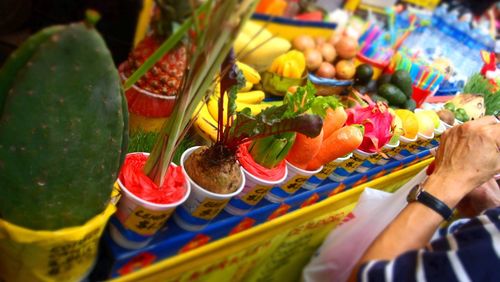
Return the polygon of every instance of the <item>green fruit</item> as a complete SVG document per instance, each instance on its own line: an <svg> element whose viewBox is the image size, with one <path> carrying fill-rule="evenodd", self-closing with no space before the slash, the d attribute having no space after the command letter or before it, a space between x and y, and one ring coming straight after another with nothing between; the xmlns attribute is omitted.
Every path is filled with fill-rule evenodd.
<svg viewBox="0 0 500 282"><path fill-rule="evenodd" d="M367 86L367 91L370 92L376 92L377 90L377 82L373 80L372 80L367 84L366 88Z"/></svg>
<svg viewBox="0 0 500 282"><path fill-rule="evenodd" d="M94 28L81 23L44 29L26 41L9 59L0 71L0 102L3 106L0 111L0 214L3 219L26 228L38 230L52 230L81 225L104 210L108 203L126 149L127 137L127 108L119 77L110 53L101 37Z"/></svg>
<svg viewBox="0 0 500 282"><path fill-rule="evenodd" d="M463 108L458 108L457 110L456 108L455 114L456 118L460 121L465 122L470 120L470 118L467 113Z"/></svg>
<svg viewBox="0 0 500 282"><path fill-rule="evenodd" d="M412 80L410 75L407 71L401 70L397 70L392 76L391 80L391 84L392 84L399 88L408 98L412 97L413 90L412 85Z"/></svg>
<svg viewBox="0 0 500 282"><path fill-rule="evenodd" d="M392 76L393 75L389 74L385 73L384 75L383 73L377 81L377 87L379 87L386 83L390 83Z"/></svg>
<svg viewBox="0 0 500 282"><path fill-rule="evenodd" d="M383 102L387 104L389 104L389 102L387 101L388 100L376 94L374 94L370 96L373 101L376 102Z"/></svg>
<svg viewBox="0 0 500 282"><path fill-rule="evenodd" d="M416 108L416 104L415 100L410 98L410 99L407 100L404 106L404 108L410 110L410 111L414 111Z"/></svg>
<svg viewBox="0 0 500 282"><path fill-rule="evenodd" d="M397 87L394 85L387 83L381 86L378 90L378 94L387 100L391 106L392 105L401 107L405 107L404 106L407 100L407 98L403 92Z"/></svg>
<svg viewBox="0 0 500 282"><path fill-rule="evenodd" d="M360 64L356 69L354 79L357 84L361 84L364 85L368 84L371 80L373 76L373 69L371 65L367 64Z"/></svg>
<svg viewBox="0 0 500 282"><path fill-rule="evenodd" d="M445 104L444 107L444 108L453 112L455 111L455 105L453 103L449 102Z"/></svg>

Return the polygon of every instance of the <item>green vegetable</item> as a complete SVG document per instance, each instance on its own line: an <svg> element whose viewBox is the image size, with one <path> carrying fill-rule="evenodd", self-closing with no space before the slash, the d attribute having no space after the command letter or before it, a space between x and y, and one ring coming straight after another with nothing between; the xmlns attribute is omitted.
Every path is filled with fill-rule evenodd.
<svg viewBox="0 0 500 282"><path fill-rule="evenodd" d="M381 86L378 91L378 94L384 98L388 100L389 104L395 106L404 107L405 103L406 103L407 99L406 95L397 87L394 85L387 83Z"/></svg>
<svg viewBox="0 0 500 282"><path fill-rule="evenodd" d="M407 100L404 106L404 108L410 110L410 111L414 111L416 108L416 103L414 99L411 98Z"/></svg>
<svg viewBox="0 0 500 282"><path fill-rule="evenodd" d="M459 120L463 122L469 121L470 119L470 118L467 113L463 108L457 108L455 112L455 117Z"/></svg>
<svg viewBox="0 0 500 282"><path fill-rule="evenodd" d="M455 111L455 105L453 103L449 102L445 104L444 107L444 108L453 112Z"/></svg>
<svg viewBox="0 0 500 282"><path fill-rule="evenodd" d="M373 76L373 69L371 65L367 64L360 64L356 69L354 79L355 83L361 85L367 85L371 80Z"/></svg>
<svg viewBox="0 0 500 282"><path fill-rule="evenodd" d="M271 169L273 168L283 161L292 147L296 137L296 132L288 132L282 134L276 135L254 140L251 144L249 148L249 152L252 156L255 162L267 168Z"/></svg>
<svg viewBox="0 0 500 282"><path fill-rule="evenodd" d="M397 70L392 76L391 80L391 84L392 84L399 88L408 98L412 97L413 90L412 85L412 80L410 75L407 71L401 70Z"/></svg>
<svg viewBox="0 0 500 282"><path fill-rule="evenodd" d="M80 23L47 28L28 39L9 59L0 71L0 113L1 117L0 134L0 216L11 223L35 230L52 230L81 225L104 210L108 203L122 161L127 151L127 108L120 80L110 53L101 37L93 27Z"/></svg>
<svg viewBox="0 0 500 282"><path fill-rule="evenodd" d="M383 102L389 104L389 102L387 101L388 100L376 94L374 94L370 96L373 101L376 102Z"/></svg>
<svg viewBox="0 0 500 282"><path fill-rule="evenodd" d="M381 75L377 81L377 87L379 87L383 85L383 84L390 83L391 81L392 75L387 73L385 73Z"/></svg>

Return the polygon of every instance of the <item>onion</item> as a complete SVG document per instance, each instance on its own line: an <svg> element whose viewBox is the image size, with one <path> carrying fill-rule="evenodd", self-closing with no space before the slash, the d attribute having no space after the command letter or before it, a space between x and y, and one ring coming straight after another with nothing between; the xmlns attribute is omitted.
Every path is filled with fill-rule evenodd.
<svg viewBox="0 0 500 282"><path fill-rule="evenodd" d="M337 78L345 80L348 80L353 78L355 74L355 70L356 68L354 64L351 60L342 60L338 62L337 63L335 67L337 72Z"/></svg>
<svg viewBox="0 0 500 282"><path fill-rule="evenodd" d="M331 44L327 43L325 43L320 49L321 52L324 60L330 63L332 63L335 59L337 55L337 53L335 49Z"/></svg>
<svg viewBox="0 0 500 282"><path fill-rule="evenodd" d="M335 67L331 64L327 62L322 62L320 66L316 72L316 75L323 78L334 78L335 76Z"/></svg>
<svg viewBox="0 0 500 282"><path fill-rule="evenodd" d="M304 51L308 49L312 49L315 48L316 45L314 40L311 36L305 35L301 35L294 38L292 44L294 49L296 49L300 51Z"/></svg>
<svg viewBox="0 0 500 282"><path fill-rule="evenodd" d="M323 37L319 37L321 36L315 38L316 46L319 49L321 49L324 44L326 43L326 39Z"/></svg>
<svg viewBox="0 0 500 282"><path fill-rule="evenodd" d="M322 56L321 52L315 49L307 49L305 53L306 63L308 70L313 71L314 71L319 68L322 62Z"/></svg>
<svg viewBox="0 0 500 282"><path fill-rule="evenodd" d="M335 48L336 50L338 55L343 59L351 59L355 57L358 51L358 42L354 39L350 37L344 36L336 43Z"/></svg>

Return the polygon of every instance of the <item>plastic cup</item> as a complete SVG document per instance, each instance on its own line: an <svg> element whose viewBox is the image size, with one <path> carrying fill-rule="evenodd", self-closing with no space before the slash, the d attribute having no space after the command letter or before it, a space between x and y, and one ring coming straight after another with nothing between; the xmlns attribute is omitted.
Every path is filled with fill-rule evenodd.
<svg viewBox="0 0 500 282"><path fill-rule="evenodd" d="M184 167L184 163L186 160L199 146L198 146L187 149L181 156L181 162L184 174L185 174L192 188L191 193L187 200L177 209L173 217L178 226L189 231L197 231L202 229L222 211L231 198L239 194L245 185L245 179L241 166L240 171L243 179L240 187L235 192L228 194L222 194L210 192L199 185L190 178Z"/></svg>
<svg viewBox="0 0 500 282"><path fill-rule="evenodd" d="M425 90L420 88L413 85L413 91L412 98L415 100L417 107L420 107L430 95L431 97L433 93L431 90Z"/></svg>
<svg viewBox="0 0 500 282"><path fill-rule="evenodd" d="M393 157L397 160L401 160L412 154L415 154L418 150L418 148L415 144L417 140L417 136L414 137L416 138L410 139L403 136L400 136L399 141L400 141L400 145L399 147L395 149L396 153L397 154Z"/></svg>
<svg viewBox="0 0 500 282"><path fill-rule="evenodd" d="M377 161L377 165L384 165L388 163L396 154L396 150L399 146L400 145L400 141L398 139L396 144L387 144L382 148L382 152L388 157L386 158L385 159L382 155L381 158Z"/></svg>
<svg viewBox="0 0 500 282"><path fill-rule="evenodd" d="M427 136L420 133L417 134L417 139L416 144L418 147L418 152L426 150L429 145L430 147L431 142L434 138L434 131L431 136Z"/></svg>
<svg viewBox="0 0 500 282"><path fill-rule="evenodd" d="M233 215L244 215L255 207L267 194L273 187L278 186L286 180L287 176L287 169L285 165L285 172L282 178L278 180L274 181L270 181L262 179L250 173L242 167L245 177L246 182L244 187L242 191L229 202L225 208L225 211Z"/></svg>
<svg viewBox="0 0 500 282"><path fill-rule="evenodd" d="M328 178L335 169L344 162L348 160L352 157L352 153L351 153L347 155L347 156L335 159L335 160L323 166L323 168L321 171L310 177L308 181L304 184L302 188L309 190L313 190L317 188L324 180Z"/></svg>
<svg viewBox="0 0 500 282"><path fill-rule="evenodd" d="M132 132L139 130L150 131L156 132L160 130L164 122L171 114L176 100L176 96L166 96L153 93L134 85L131 88L124 92L127 100L128 109L130 113L130 128ZM119 74L122 81L124 82L128 79L123 72L123 64L119 66Z"/></svg>
<svg viewBox="0 0 500 282"><path fill-rule="evenodd" d="M348 160L337 167L330 176L329 179L335 182L342 182L354 172L355 172L357 168L363 164L367 159L378 153L368 153L358 149L356 149L353 153L352 157Z"/></svg>
<svg viewBox="0 0 500 282"><path fill-rule="evenodd" d="M287 161L286 164L288 173L283 185L280 187L273 187L270 191L265 197L268 201L275 203L280 203L282 202L291 195L293 195L297 190L301 188L306 181L312 176L320 172L323 168L323 166L316 170L312 171L301 169L293 165Z"/></svg>
<svg viewBox="0 0 500 282"><path fill-rule="evenodd" d="M119 178L117 182L121 190L121 198L118 203L116 214L111 220L110 229L111 238L120 246L129 249L136 249L144 247L151 241L158 230L162 228L173 212L177 207L187 200L190 194L191 187L188 181L185 182L186 193L179 201L168 204L160 204L149 202L138 197L129 191L123 184ZM146 153L131 153L134 154L139 154L150 155Z"/></svg>

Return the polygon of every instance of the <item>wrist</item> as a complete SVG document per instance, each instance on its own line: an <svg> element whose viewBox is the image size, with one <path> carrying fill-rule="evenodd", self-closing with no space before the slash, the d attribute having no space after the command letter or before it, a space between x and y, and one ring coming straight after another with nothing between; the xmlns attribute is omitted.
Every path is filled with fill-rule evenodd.
<svg viewBox="0 0 500 282"><path fill-rule="evenodd" d="M422 185L424 190L448 206L449 208L454 209L461 199L467 195L469 191L467 182L460 180L452 175L434 174L429 176L426 180Z"/></svg>

